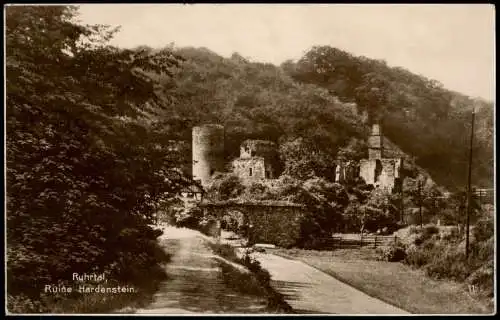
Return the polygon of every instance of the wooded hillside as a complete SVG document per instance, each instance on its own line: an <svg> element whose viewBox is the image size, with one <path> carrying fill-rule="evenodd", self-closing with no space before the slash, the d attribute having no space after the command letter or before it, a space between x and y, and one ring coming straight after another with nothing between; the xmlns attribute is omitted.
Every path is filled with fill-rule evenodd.
<svg viewBox="0 0 500 320"><path fill-rule="evenodd" d="M446 89L438 82L410 72L400 67L390 67L383 61L354 56L339 49L324 46L311 48L298 62L287 61L279 67L269 64L251 62L236 53L230 58L224 58L205 48L178 48L174 51L185 59L171 79L160 79L164 96L173 96L175 101L165 118L185 124L183 138L189 140L191 126L203 123L214 122L225 125L227 132L227 158L237 157L239 143L246 138L267 139L281 143L300 137L306 140L309 152L313 152L325 161L342 155L354 158L365 156L367 130L366 119L370 117L382 123L384 134L392 146L386 153L404 152L407 158L428 172L436 182L451 190L463 189L466 180L471 111L475 102L478 107L476 118L473 177L473 184L483 187L492 187L493 180L493 104L486 101L474 101L469 97Z"/></svg>

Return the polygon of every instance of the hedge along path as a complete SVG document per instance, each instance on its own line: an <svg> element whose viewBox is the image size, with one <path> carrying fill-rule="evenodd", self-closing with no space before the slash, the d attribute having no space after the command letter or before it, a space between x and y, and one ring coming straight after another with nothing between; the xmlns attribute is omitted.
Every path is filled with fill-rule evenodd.
<svg viewBox="0 0 500 320"><path fill-rule="evenodd" d="M200 232L188 229L182 229L171 227L164 227L164 235L160 237L160 243L168 249L168 247L179 247L173 254L171 261L166 267L168 279L161 284L158 292L154 295L152 303L143 309L139 309L135 313L160 314L183 314L194 313L198 314L225 313L235 314L266 313L267 297L258 297L242 294L229 287L225 284L221 275L220 263L228 263L235 267L244 268L213 254L207 243L215 240L200 233Z"/></svg>
<svg viewBox="0 0 500 320"><path fill-rule="evenodd" d="M400 309L368 295L300 261L292 260L281 257L271 254L257 252L252 255L261 263L262 267L269 271L271 275L271 284L275 290L284 295L286 301L297 313L332 314L344 314L348 315L355 314L409 314L407 311Z"/></svg>

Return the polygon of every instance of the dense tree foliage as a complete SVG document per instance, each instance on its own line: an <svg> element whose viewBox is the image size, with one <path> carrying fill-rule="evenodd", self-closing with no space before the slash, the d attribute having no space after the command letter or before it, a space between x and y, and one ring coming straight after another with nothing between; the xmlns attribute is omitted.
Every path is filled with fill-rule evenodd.
<svg viewBox="0 0 500 320"><path fill-rule="evenodd" d="M185 125L184 135L189 138L192 125L214 122L224 124L226 131L226 155L228 160L238 156L240 143L247 139L259 139L270 140L279 144L301 138L309 147L319 151L327 157L334 158L339 148L347 146L350 138L364 139L365 128L360 121L361 116L357 111L355 105L341 103L325 90L314 85L300 84L287 75L279 68L270 64L252 63L235 54L230 58L223 58L205 49L179 48L174 51L185 59L181 67L176 69L174 78L169 80L158 77L163 85L161 92L174 98L175 102L170 108L168 116Z"/></svg>
<svg viewBox="0 0 500 320"><path fill-rule="evenodd" d="M215 122L226 126L226 155L228 161L238 156L239 144L247 138L272 140L278 144L285 174L304 180L319 177L334 181L334 161L351 159L358 160L367 157L366 139L370 122L381 121L384 135L384 156L389 157L403 157L407 189L403 205L392 199L397 207L403 206L406 215L419 214L419 204L415 197L416 185L413 180L420 176L430 178L438 184L424 196L423 213L428 220L448 210L440 202L442 186L453 191L462 189L465 184L470 116L473 101L477 105L473 184L491 187L493 162L492 127L492 104L483 101L475 102L469 98L443 88L441 84L397 67L390 67L383 61L354 56L339 49L327 47L314 47L297 62L287 61L279 67L268 64L250 62L236 53L230 58L223 58L205 48L178 48L173 50L186 60L176 71L173 79L164 82L164 91L176 99L169 114L187 125L184 136L189 137L190 126L202 123Z"/></svg>
<svg viewBox="0 0 500 320"><path fill-rule="evenodd" d="M159 198L173 196L184 181L179 171L180 146L165 134L165 128L156 126L152 117L166 102L157 96L155 84L143 72L154 72L168 77L169 71L179 60L170 52L165 50L152 55L144 50L122 50L106 45L114 31L104 26L84 26L74 23L76 8L61 6L11 6L6 9L6 53L7 205L7 275L7 288L10 295L24 295L36 300L42 292L43 285L70 281L72 273L106 272L109 279L132 283L146 270L156 268L159 256L154 241L159 233L148 226Z"/></svg>
<svg viewBox="0 0 500 320"><path fill-rule="evenodd" d="M477 106L473 176L475 184L488 187L493 185L493 103L480 100L475 101L458 93L444 89L440 83L412 73L400 67L390 67L383 61L374 60L363 57L357 57L338 49L325 46L313 48L296 63L288 62L285 70L295 79L303 83L315 84L325 89L345 102L356 102L359 109L367 113L373 120L382 121L384 134L410 156L415 157L416 163L430 173L435 181L453 190L461 189L465 185L467 168L468 143L470 132L470 119L473 106Z"/></svg>
<svg viewBox="0 0 500 320"><path fill-rule="evenodd" d="M164 78L162 92L176 98L169 115L186 124L186 137L189 133L189 127L196 124L214 122L225 125L227 158L231 159L237 156L239 144L246 138L265 139L280 143L286 143L299 139L321 159L341 158L347 155L356 159L366 156L365 144L369 121L380 121L386 138L386 156L392 156L394 149L431 175L433 180L451 190L460 190L465 185L470 127L470 117L473 104L477 105L473 175L474 184L485 187L492 186L493 150L493 105L484 101L475 101L458 93L444 89L438 82L412 73L400 67L390 67L383 61L354 56L339 49L324 46L311 48L298 62L288 61L277 67L270 64L253 63L236 54L229 58L224 58L206 49L186 48L173 49L186 60L175 73L174 79Z"/></svg>

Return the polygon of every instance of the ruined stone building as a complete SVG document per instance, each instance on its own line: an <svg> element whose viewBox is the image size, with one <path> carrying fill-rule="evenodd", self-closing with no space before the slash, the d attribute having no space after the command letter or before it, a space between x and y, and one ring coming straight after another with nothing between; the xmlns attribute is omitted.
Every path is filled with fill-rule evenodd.
<svg viewBox="0 0 500 320"><path fill-rule="evenodd" d="M352 161L338 161L335 165L335 182L342 182L353 176L359 176L364 179L367 184L393 192L400 187L401 181L402 158L383 158L382 133L378 124L373 124L368 143L369 147L369 157L358 162ZM220 125L210 124L194 127L192 133L193 179L199 181L205 187L210 181L211 177L217 172L224 172L226 166L224 144L224 127ZM244 184L259 181L265 181L270 183L279 176L279 154L276 144L270 141L260 140L245 140L240 147L240 155L230 163L232 172L240 178Z"/></svg>
<svg viewBox="0 0 500 320"><path fill-rule="evenodd" d="M201 126L194 127L192 131L192 162L193 160L192 170L193 180L200 182L202 186L206 186L215 172L223 172L225 167L224 146L224 127L220 125L210 124Z"/></svg>
<svg viewBox="0 0 500 320"><path fill-rule="evenodd" d="M258 140L245 140L240 147L240 157L232 161L232 171L244 182L250 182L259 181L276 178L276 169L279 156L276 145L272 141Z"/></svg>
<svg viewBox="0 0 500 320"><path fill-rule="evenodd" d="M211 177L217 172L225 172L224 126L210 124L193 128L192 146L193 164L193 179L199 181L202 186L206 186L210 181ZM279 156L276 145L271 141L259 140L245 140L240 147L240 156L231 162L231 166L232 172L238 176L244 183L248 183L276 178L279 159Z"/></svg>
<svg viewBox="0 0 500 320"><path fill-rule="evenodd" d="M401 172L403 163L401 158L383 158L383 137L379 124L372 124L371 133L368 141L369 153L368 159L362 159L360 162L360 168L359 175L364 179L367 184L370 184L377 188L381 188L390 192L394 192L400 189L402 182Z"/></svg>

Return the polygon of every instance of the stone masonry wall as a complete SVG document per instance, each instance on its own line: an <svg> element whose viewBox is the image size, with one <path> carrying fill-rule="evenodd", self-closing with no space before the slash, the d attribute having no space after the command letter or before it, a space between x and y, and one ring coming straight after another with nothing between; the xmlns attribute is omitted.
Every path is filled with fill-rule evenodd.
<svg viewBox="0 0 500 320"><path fill-rule="evenodd" d="M364 179L366 183L390 191L394 190L396 179L400 178L400 174L402 159L364 159L360 161L360 176Z"/></svg>
<svg viewBox="0 0 500 320"><path fill-rule="evenodd" d="M254 243L267 243L276 245L282 247L290 247L296 244L301 235L301 225L304 214L302 208L298 207L275 206L269 207L257 207L252 209L248 214L248 218L251 225L253 226L252 231L253 234L252 239Z"/></svg>
<svg viewBox="0 0 500 320"><path fill-rule="evenodd" d="M301 227L305 213L305 209L299 206L275 205L243 205L239 206L217 206L205 207L204 212L204 216L216 217L218 221L232 219L238 221L249 227L250 238L253 243L263 243L272 244L282 247L290 247L296 244L300 240L301 234Z"/></svg>
<svg viewBox="0 0 500 320"><path fill-rule="evenodd" d="M277 146L274 142L263 140L246 140L241 144L240 149L240 159L246 159L256 157L260 157L264 158L265 165L266 171L266 179L271 179L275 178L279 175L280 167L280 160Z"/></svg>
<svg viewBox="0 0 500 320"><path fill-rule="evenodd" d="M233 172L241 179L243 183L249 183L265 179L266 177L266 168L264 158L260 157L253 157L251 158L239 158L234 160L232 164Z"/></svg>

